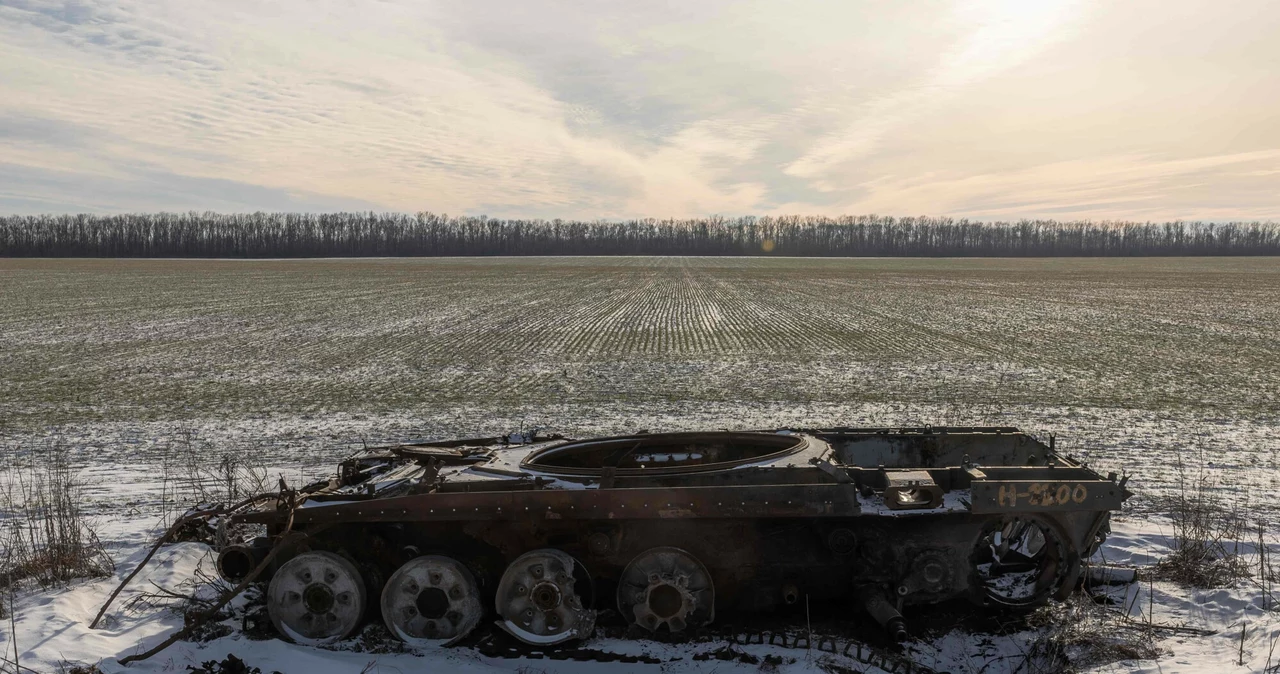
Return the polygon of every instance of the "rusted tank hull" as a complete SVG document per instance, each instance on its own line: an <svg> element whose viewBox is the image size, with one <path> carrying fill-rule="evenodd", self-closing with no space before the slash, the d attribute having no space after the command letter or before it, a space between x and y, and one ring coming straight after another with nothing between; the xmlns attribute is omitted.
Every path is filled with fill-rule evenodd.
<svg viewBox="0 0 1280 674"><path fill-rule="evenodd" d="M981 606L1028 609L1071 589L1085 559L1105 536L1109 516L1129 495L1123 484L1055 453L1052 447L1013 429L924 429L823 429L642 435L582 441L524 436L416 444L367 450L343 463L335 479L304 488L301 507L266 507L234 514L236 525L266 525L267 535L316 531L276 557L275 570L300 556L330 552L352 562L364 590L369 620L377 617L380 594L395 614L380 616L395 633L435 641L455 642L476 601L493 609L510 632L535 644L585 637L599 609L612 608L640 630L685 632L728 612L770 611L795 602L840 602L863 607L899 638L904 632L902 607L964 597ZM305 598L302 590L281 595L279 615L301 615L310 622L278 627L324 635L340 614L338 602L347 571L316 557L312 567L330 569L337 579ZM440 587L388 587L386 580L404 568L439 569ZM387 592L417 593L388 603ZM246 556L244 545L228 548L228 554Z"/></svg>

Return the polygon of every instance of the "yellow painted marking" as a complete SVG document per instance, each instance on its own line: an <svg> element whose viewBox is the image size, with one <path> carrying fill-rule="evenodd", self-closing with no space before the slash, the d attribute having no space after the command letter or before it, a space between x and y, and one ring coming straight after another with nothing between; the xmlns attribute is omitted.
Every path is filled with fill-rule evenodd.
<svg viewBox="0 0 1280 674"><path fill-rule="evenodd" d="M1014 485L999 485L997 499L999 507L1017 507L1019 500L1025 500L1028 505L1050 507L1067 505L1072 502L1079 504L1083 503L1088 497L1088 487L1083 484L1051 483L1033 483L1028 486L1026 491L1019 492Z"/></svg>

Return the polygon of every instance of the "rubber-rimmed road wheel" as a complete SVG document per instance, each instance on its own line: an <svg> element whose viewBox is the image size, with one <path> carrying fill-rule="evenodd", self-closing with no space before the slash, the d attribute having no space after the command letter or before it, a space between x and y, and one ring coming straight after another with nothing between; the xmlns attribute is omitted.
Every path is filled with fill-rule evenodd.
<svg viewBox="0 0 1280 674"><path fill-rule="evenodd" d="M478 625L484 613L478 586L472 573L460 562L446 556L428 555L415 558L401 566L388 580L381 595L381 609L384 620L389 630L406 643L416 646L449 646L462 639Z"/></svg>
<svg viewBox="0 0 1280 674"><path fill-rule="evenodd" d="M360 574L353 564L337 554L321 551L313 551L301 554L289 560L273 576L268 589L267 607L271 620L280 633L294 642L309 645L328 644L339 640L352 633L362 620L366 603L366 589Z"/></svg>
<svg viewBox="0 0 1280 674"><path fill-rule="evenodd" d="M511 634L526 643L546 645L591 636L595 623L595 612L584 605L576 590L575 567L582 566L567 553L553 549L542 549L526 553L511 563L504 572L495 596L496 610L504 620L500 625Z"/></svg>

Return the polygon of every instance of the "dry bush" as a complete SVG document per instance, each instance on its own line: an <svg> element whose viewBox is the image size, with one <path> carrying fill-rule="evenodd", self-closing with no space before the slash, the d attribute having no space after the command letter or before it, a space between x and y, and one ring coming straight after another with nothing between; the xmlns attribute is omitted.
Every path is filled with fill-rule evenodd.
<svg viewBox="0 0 1280 674"><path fill-rule="evenodd" d="M198 667L194 665L188 665L187 669L190 674L262 674L262 670L258 667L250 666L230 652L222 661L213 660L205 661ZM371 669L366 666L365 671ZM280 674L278 671L271 674Z"/></svg>
<svg viewBox="0 0 1280 674"><path fill-rule="evenodd" d="M182 619L185 628L191 630L185 638L190 641L205 642L231 634L235 630L223 622L233 617L234 611L230 606L219 607L220 599L232 589L231 585L219 577L207 571L204 565L197 566L192 576L183 580L172 588L163 587L153 582L145 589L125 602L123 609L126 613L141 615L156 610L164 610ZM258 589L251 589L245 594L253 601L262 599Z"/></svg>
<svg viewBox="0 0 1280 674"><path fill-rule="evenodd" d="M185 618L207 612L215 606L219 597L231 587L222 579L209 573L201 565L196 568L192 577L183 580L175 588L164 588L152 582L150 588L146 589L129 599L124 605L124 610L129 613L143 614L156 609L167 609L177 616Z"/></svg>
<svg viewBox="0 0 1280 674"><path fill-rule="evenodd" d="M1028 625L1038 632L1024 653L1023 671L1030 673L1069 673L1098 667L1117 662L1159 658L1164 652L1154 644L1158 639L1149 626L1133 621L1086 596L1076 594L1063 603L1052 603L1041 608L1028 617Z"/></svg>
<svg viewBox="0 0 1280 674"><path fill-rule="evenodd" d="M275 490L265 465L252 457L266 456L267 452L220 452L215 444L199 437L193 429L183 429L164 445L161 463L162 477L161 509L163 514L162 523L167 526L177 517L193 508L203 509L213 504L230 504L252 496ZM190 520L189 526L175 534L174 540L202 542L218 548L231 542L247 541L262 533L260 525L232 525L224 518Z"/></svg>
<svg viewBox="0 0 1280 674"><path fill-rule="evenodd" d="M58 663L53 674L102 674L98 664L88 664L81 662L63 660Z"/></svg>
<svg viewBox="0 0 1280 674"><path fill-rule="evenodd" d="M163 477L162 504L167 512L171 503L177 512L183 512L188 508L199 504L230 503L238 501L246 497L271 490L269 474L263 464L247 459L245 454L218 452L214 444L199 437L195 430L185 429L164 446L161 464Z"/></svg>
<svg viewBox="0 0 1280 674"><path fill-rule="evenodd" d="M1229 505L1216 489L1214 482L1206 470L1202 448L1195 467L1188 467L1180 449L1176 461L1177 477L1176 488L1169 504L1174 533L1172 552L1156 564L1153 573L1155 578L1198 588L1211 588L1227 586L1250 575L1250 567L1242 558L1239 551L1240 541L1252 539L1252 531L1246 515L1247 503Z"/></svg>
<svg viewBox="0 0 1280 674"><path fill-rule="evenodd" d="M193 430L184 430L169 448L169 458L177 463L176 485L188 498L202 503L233 502L268 490L269 482L268 472L262 465L248 460L243 456L232 453L215 453L212 443L200 439Z"/></svg>
<svg viewBox="0 0 1280 674"><path fill-rule="evenodd" d="M78 480L66 447L56 440L29 448L6 446L6 454L13 457L0 474L0 536L4 552L0 559L0 587L9 587L26 580L33 580L42 586L58 585L75 578L104 576L114 571L114 564L105 551L83 509L84 497L83 486Z"/></svg>

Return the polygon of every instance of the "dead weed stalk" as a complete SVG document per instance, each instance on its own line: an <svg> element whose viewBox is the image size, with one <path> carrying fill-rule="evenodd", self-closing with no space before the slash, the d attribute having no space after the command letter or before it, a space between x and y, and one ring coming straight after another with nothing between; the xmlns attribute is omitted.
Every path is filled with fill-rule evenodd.
<svg viewBox="0 0 1280 674"><path fill-rule="evenodd" d="M1180 449L1176 454L1177 482L1169 504L1173 530L1173 551L1154 566L1154 578L1197 588L1223 587L1250 576L1250 565L1241 557L1241 541L1253 539L1253 528L1249 523L1247 501L1227 503L1206 467L1203 446L1195 466L1188 466Z"/></svg>
<svg viewBox="0 0 1280 674"><path fill-rule="evenodd" d="M6 446L6 452L12 459L0 469L0 536L5 552L0 559L0 587L10 588L26 580L32 580L44 587L61 584L75 578L106 576L114 570L114 564L105 551L84 510L85 494L66 447L55 440L32 447Z"/></svg>
<svg viewBox="0 0 1280 674"><path fill-rule="evenodd" d="M1117 662L1158 658L1164 652L1154 644L1159 640L1153 626L1132 620L1084 595L1076 594L1063 603L1052 603L1039 609L1028 617L1026 624L1037 632L1023 653L1024 659L1019 671L1029 674L1070 673L1098 667Z"/></svg>

